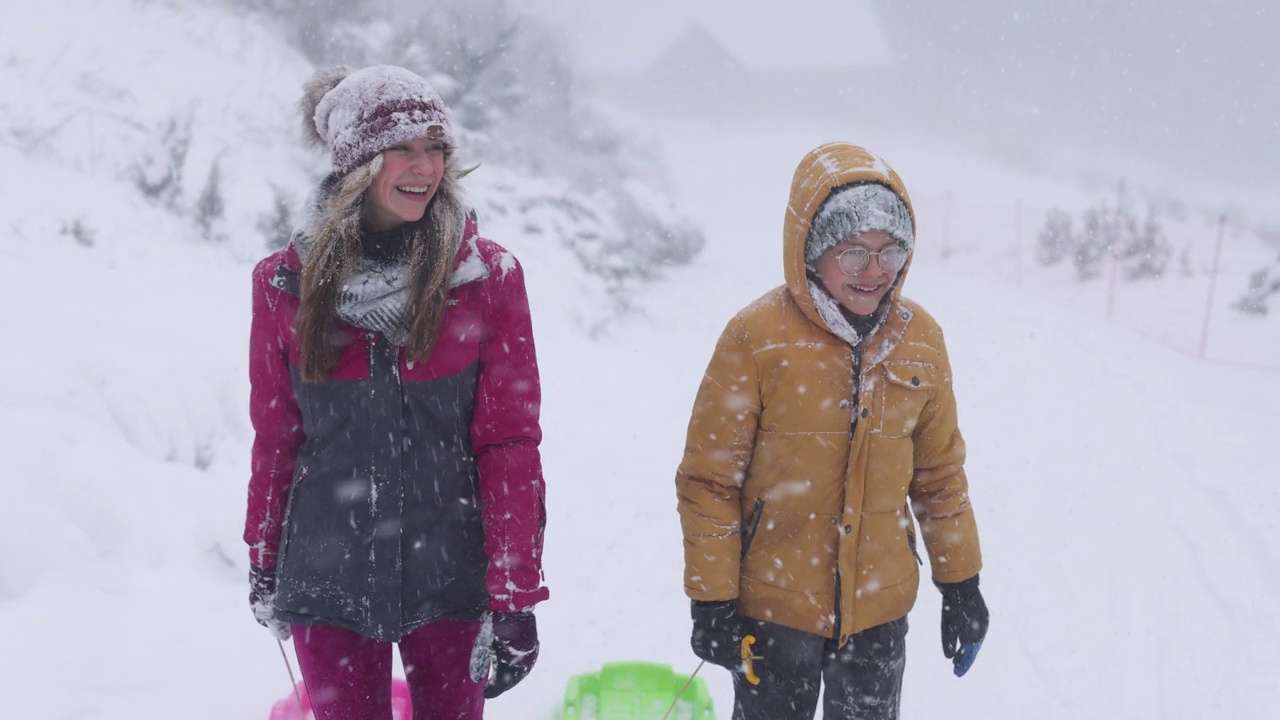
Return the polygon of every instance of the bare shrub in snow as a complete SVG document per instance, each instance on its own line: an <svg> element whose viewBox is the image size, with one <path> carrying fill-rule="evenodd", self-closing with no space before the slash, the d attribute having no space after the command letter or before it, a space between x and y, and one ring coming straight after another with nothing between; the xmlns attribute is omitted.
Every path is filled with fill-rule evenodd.
<svg viewBox="0 0 1280 720"><path fill-rule="evenodd" d="M1115 246L1118 234L1112 221L1110 212L1103 206L1087 209L1084 218L1084 230L1074 244L1072 258L1078 279L1085 281L1097 278L1101 275L1102 264L1109 251Z"/></svg>
<svg viewBox="0 0 1280 720"><path fill-rule="evenodd" d="M1120 267L1127 281L1162 278L1172 258L1173 250L1154 206L1148 205L1146 218L1141 224L1127 205L1121 201L1113 205L1101 202L1083 211L1081 232L1074 231L1071 215L1057 208L1049 212L1038 238L1037 259L1041 264L1054 265L1070 257L1079 280L1085 281L1101 277L1106 259L1113 259Z"/></svg>
<svg viewBox="0 0 1280 720"><path fill-rule="evenodd" d="M1070 214L1058 209L1048 211L1045 227L1039 232L1036 259L1042 264L1051 266L1056 265L1073 253L1073 248L1075 241Z"/></svg>
<svg viewBox="0 0 1280 720"><path fill-rule="evenodd" d="M221 220L225 212L225 201L223 197L220 162L216 159L212 165L204 187L196 201L193 211L194 220L201 230L202 236L206 241L215 242L225 238L218 233L214 226Z"/></svg>
<svg viewBox="0 0 1280 720"><path fill-rule="evenodd" d="M1154 207L1149 206L1146 218L1141 227L1133 222L1126 222L1126 233L1122 238L1122 243L1116 251L1116 256L1123 264L1125 280L1158 279L1163 276L1172 256L1172 248L1157 217Z"/></svg>
<svg viewBox="0 0 1280 720"><path fill-rule="evenodd" d="M272 194L271 210L260 215L255 224L256 229L263 234L267 248L273 252L285 248L289 241L294 227L293 198L284 188L275 183L270 183Z"/></svg>
<svg viewBox="0 0 1280 720"><path fill-rule="evenodd" d="M182 195L183 171L192 138L192 115L187 113L182 116L171 116L144 150L143 154L129 165L128 172L138 190L145 196L160 203L171 210L178 210Z"/></svg>
<svg viewBox="0 0 1280 720"><path fill-rule="evenodd" d="M1280 268L1280 260L1277 260L1277 267L1259 269L1250 275L1248 288L1232 307L1244 314L1258 316L1266 316L1269 311L1269 302L1272 296L1280 295Z"/></svg>
<svg viewBox="0 0 1280 720"><path fill-rule="evenodd" d="M61 234L70 237L78 244L84 247L90 247L94 246L97 232L87 225L81 217L77 217L69 221L64 220L61 227Z"/></svg>

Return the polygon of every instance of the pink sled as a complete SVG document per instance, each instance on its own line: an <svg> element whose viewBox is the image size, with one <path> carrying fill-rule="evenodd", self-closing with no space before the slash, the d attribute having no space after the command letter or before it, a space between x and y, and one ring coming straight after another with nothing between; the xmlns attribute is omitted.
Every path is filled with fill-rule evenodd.
<svg viewBox="0 0 1280 720"><path fill-rule="evenodd" d="M274 704L269 720L312 720L310 701L303 683L299 682L295 688L295 692ZM397 677L392 679L391 696L392 714L393 720L412 720L412 703L406 680ZM300 707L298 700L299 696L302 702Z"/></svg>

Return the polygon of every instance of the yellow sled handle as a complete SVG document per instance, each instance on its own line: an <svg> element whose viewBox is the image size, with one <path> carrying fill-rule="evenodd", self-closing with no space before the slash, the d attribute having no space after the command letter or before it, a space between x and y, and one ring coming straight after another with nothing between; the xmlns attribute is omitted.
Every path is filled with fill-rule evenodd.
<svg viewBox="0 0 1280 720"><path fill-rule="evenodd" d="M751 650L757 639L749 634L744 636L741 642L740 653L743 665L744 676L748 682L753 685L757 685L761 682L759 677L755 675L753 665L753 660L760 659L760 656L755 656Z"/></svg>

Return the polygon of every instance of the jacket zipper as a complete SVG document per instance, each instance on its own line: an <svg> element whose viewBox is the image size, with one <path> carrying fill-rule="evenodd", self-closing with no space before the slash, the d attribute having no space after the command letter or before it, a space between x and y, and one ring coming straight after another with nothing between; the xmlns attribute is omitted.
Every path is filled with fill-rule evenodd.
<svg viewBox="0 0 1280 720"><path fill-rule="evenodd" d="M907 535L907 541L912 554L916 560L919 566L923 566L922 558L918 552L916 536L912 528L908 528ZM911 519L909 504L904 504L904 518L914 527L914 520Z"/></svg>
<svg viewBox="0 0 1280 720"><path fill-rule="evenodd" d="M761 498L757 498L741 529L742 538L741 547L741 557L740 562L744 564L748 551L757 531L763 512L765 501Z"/></svg>

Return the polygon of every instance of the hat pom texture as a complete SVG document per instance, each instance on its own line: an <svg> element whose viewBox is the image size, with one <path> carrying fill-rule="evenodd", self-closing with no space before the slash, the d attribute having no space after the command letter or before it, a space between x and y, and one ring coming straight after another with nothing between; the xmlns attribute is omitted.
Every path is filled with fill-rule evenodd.
<svg viewBox="0 0 1280 720"><path fill-rule="evenodd" d="M404 142L428 137L433 126L440 128L434 131L447 147L455 145L450 117L439 94L425 79L410 71L396 66L381 65L355 70L344 65L320 70L304 85L304 95L300 104L305 136L311 144L326 147L330 152L335 174L344 175L391 147Z"/></svg>
<svg viewBox="0 0 1280 720"><path fill-rule="evenodd" d="M893 190L876 181L848 186L834 190L823 203L811 223L805 247L805 263L811 267L824 252L855 235L872 230L880 230L886 232L909 252L913 249L914 237L911 215L904 202Z"/></svg>

